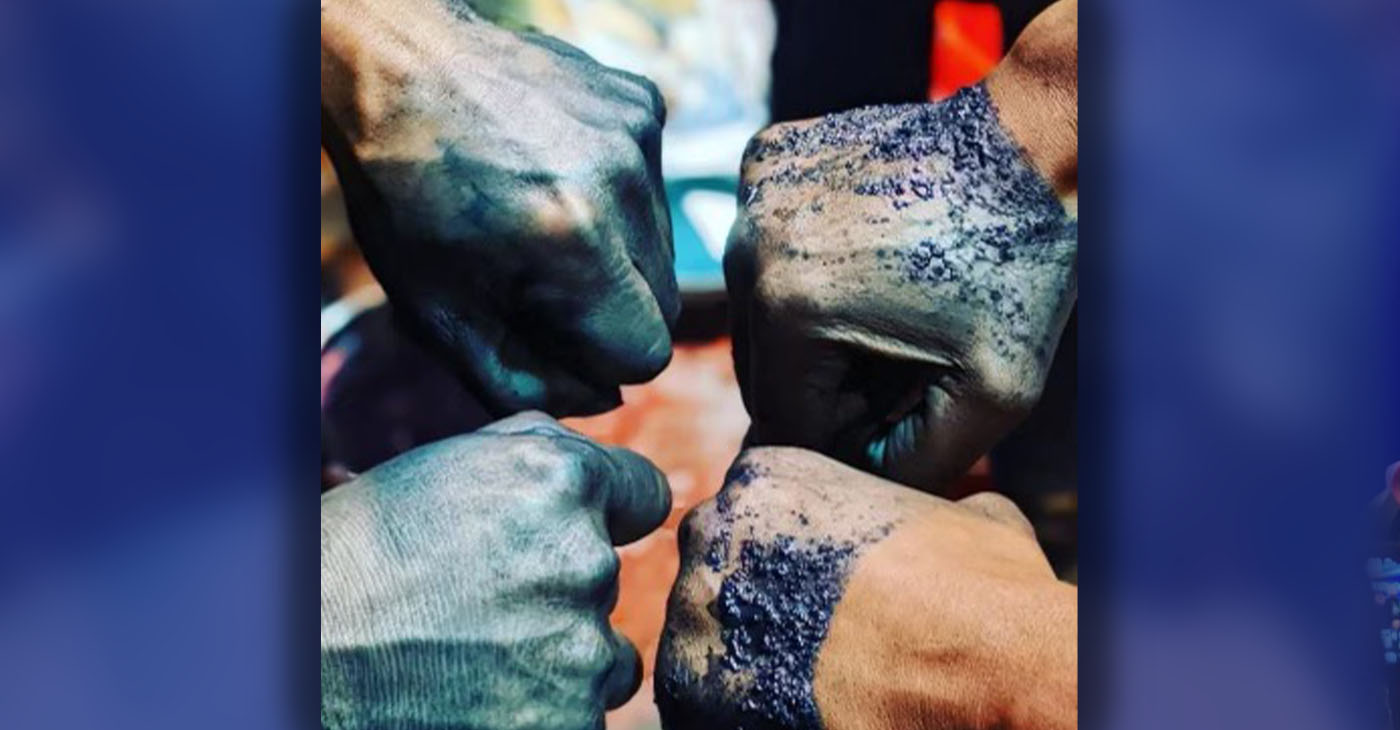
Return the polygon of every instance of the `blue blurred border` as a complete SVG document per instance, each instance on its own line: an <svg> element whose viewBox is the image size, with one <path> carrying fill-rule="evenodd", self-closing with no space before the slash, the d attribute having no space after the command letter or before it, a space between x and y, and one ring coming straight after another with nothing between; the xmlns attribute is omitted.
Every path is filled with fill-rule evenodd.
<svg viewBox="0 0 1400 730"><path fill-rule="evenodd" d="M303 727L317 701L311 636L317 631L312 489L318 445L313 402L315 172L311 8L274 1L110 4L60 0L0 8L0 97L6 99L0 165L0 727ZM1400 460L1400 158L1395 4L1382 2L1120 2L1083 5L1081 340L1081 632L1083 720L1086 727L1379 727L1378 663L1362 560L1370 548L1365 511L1389 462Z"/></svg>
<svg viewBox="0 0 1400 730"><path fill-rule="evenodd" d="M1215 3L1128 1L1083 6L1081 40L1084 244L1081 248L1081 416L1082 694L1086 727L1222 727L1329 728L1385 726L1378 634L1360 564L1375 545L1366 505L1382 488L1385 466L1400 459L1400 322L1396 200L1400 122L1393 4L1284 2Z"/></svg>

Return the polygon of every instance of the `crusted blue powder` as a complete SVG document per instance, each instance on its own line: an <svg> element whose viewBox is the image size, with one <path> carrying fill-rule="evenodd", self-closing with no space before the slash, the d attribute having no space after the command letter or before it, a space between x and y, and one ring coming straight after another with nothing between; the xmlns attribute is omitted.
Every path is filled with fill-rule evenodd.
<svg viewBox="0 0 1400 730"><path fill-rule="evenodd" d="M740 707L740 727L778 727L796 730L816 730L821 727L820 714L813 698L812 683L817 651L825 637L833 610L840 597L856 546L854 542L800 541L790 536L780 536L767 543L745 540L739 549L738 568L725 579L720 590L717 607L725 653L717 660L726 671L747 674L748 688Z"/></svg>
<svg viewBox="0 0 1400 730"><path fill-rule="evenodd" d="M853 563L864 547L887 537L895 524L886 523L865 530L850 540L814 539L782 534L768 540L746 539L739 544L736 564L723 581L709 613L719 622L723 653L710 655L707 676L701 679L679 665L662 666L656 680L656 700L667 730L730 728L737 730L820 730L823 723L812 691L816 659ZM726 678L737 679L738 697L725 688ZM802 525L810 524L805 514L795 513ZM731 526L726 524L721 530L727 541Z"/></svg>
<svg viewBox="0 0 1400 730"><path fill-rule="evenodd" d="M984 87L968 87L942 104L870 107L823 118L809 125L754 139L745 155L757 162L772 158L782 163L773 173L746 183L741 195L745 205L761 205L766 187L812 186L813 199L827 192L887 200L891 213L866 216L869 226L895 225L899 234L910 224L921 233L867 250L876 269L890 274L884 285L929 287L942 307L962 306L992 320L989 343L1011 360L1049 357L1044 323L1061 301L1039 289L1059 285L1065 272L1073 272L1078 224L1000 126ZM822 721L811 692L816 659L852 565L864 546L885 537L893 525L851 531L849 541L781 534L768 539L738 539L734 526L740 517L726 489L715 502L720 523L704 546L703 562L716 572L728 570L709 613L719 622L723 653L715 653L703 678L678 665L662 666L656 680L656 698L667 730L714 728L820 730ZM737 464L725 481L732 487L743 487L759 476L750 466ZM809 258L802 241L786 240L776 249L786 258ZM782 222L792 217L793 210L768 211ZM798 524L810 524L805 514L796 514ZM840 264L851 253L827 258Z"/></svg>
<svg viewBox="0 0 1400 730"><path fill-rule="evenodd" d="M1044 353L1047 348L1041 313L1028 311L1044 296L1034 291L1033 275L1008 275L998 269L1013 264L1028 272L1055 271L1074 266L1078 221L1067 213L1053 189L1028 162L1022 150L998 123L996 109L983 85L967 87L942 103L874 106L834 115L752 142L748 153L756 159L787 159L778 172L749 183L751 202L761 199L764 187L818 184L835 193L847 193L886 200L893 211L904 211L920 203L937 202L936 215L942 223L929 236L877 254L880 268L908 283L940 288L939 298L988 315L1003 329L991 344L1008 359L1022 352ZM802 255L799 242L785 242L789 257ZM890 218L869 218L873 225L889 223ZM851 154L831 156L832 150L849 150Z"/></svg>
<svg viewBox="0 0 1400 730"><path fill-rule="evenodd" d="M716 497L716 511L721 518L721 528L710 540L705 548L704 561L712 570L720 571L729 559L730 527L733 516L733 494L730 489L747 487L756 479L764 475L764 471L749 463L740 462L731 466L724 478L725 489L722 489Z"/></svg>

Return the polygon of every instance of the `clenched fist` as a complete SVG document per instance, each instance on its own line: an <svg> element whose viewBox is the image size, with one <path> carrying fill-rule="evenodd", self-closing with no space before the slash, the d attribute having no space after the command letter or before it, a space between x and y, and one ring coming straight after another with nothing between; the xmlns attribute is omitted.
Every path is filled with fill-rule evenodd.
<svg viewBox="0 0 1400 730"><path fill-rule="evenodd" d="M321 507L321 654L322 726L327 728L520 727L579 730L601 727L604 709L622 704L640 685L641 667L636 648L609 626L608 616L616 600L619 559L612 546L634 541L661 524L669 513L670 494L664 477L650 462L630 451L597 445L541 414L522 414L475 432L416 449L325 493Z"/></svg>
<svg viewBox="0 0 1400 730"><path fill-rule="evenodd" d="M502 414L536 407L558 415L600 412L620 403L619 384L641 382L657 374L671 357L670 329L679 313L669 215L659 169L664 102L650 81L599 64L580 51L546 36L505 31L475 17L461 0L323 0L321 29L323 140L342 183L355 236L402 321L467 377L491 409Z"/></svg>
<svg viewBox="0 0 1400 730"><path fill-rule="evenodd" d="M1006 499L984 493L953 503L862 473L820 455L794 448L761 448L742 453L720 494L688 515L681 528L681 570L669 601L657 668L657 702L668 730L719 728L774 730L1073 728L1077 722L1077 600L1074 589L1057 581L1021 513Z"/></svg>
<svg viewBox="0 0 1400 730"><path fill-rule="evenodd" d="M768 128L751 141L743 162L740 208L725 258L726 280L734 307L734 362L753 425L751 443L804 446L910 485L934 489L957 476L1025 416L1038 398L1076 292L1077 218L1068 194L1075 157L1073 88L1068 91L1066 114L1057 115L1047 76L1065 69L1044 70L1022 43L995 76L940 103L872 107ZM1073 3L1061 2L1027 30L1027 36L1063 45L1065 12L1069 13L1067 70L1072 84L1076 53ZM1034 130L1035 149L1023 148L1004 123L1010 118L1023 130ZM1011 115L998 112L1003 99Z"/></svg>

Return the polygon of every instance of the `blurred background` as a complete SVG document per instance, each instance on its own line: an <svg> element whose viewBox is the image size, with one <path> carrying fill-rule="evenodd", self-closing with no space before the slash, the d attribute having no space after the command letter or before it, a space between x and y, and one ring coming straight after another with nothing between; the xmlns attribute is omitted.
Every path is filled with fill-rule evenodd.
<svg viewBox="0 0 1400 730"><path fill-rule="evenodd" d="M732 367L721 258L735 212L738 164L748 137L770 122L804 118L870 104L937 100L981 79L1045 2L889 1L862 4L823 0L475 0L477 10L505 27L538 29L574 44L602 62L650 77L666 97L668 115L663 134L663 173L672 216L677 276L684 302L673 362L654 382L624 389L624 406L597 417L567 420L568 425L600 441L627 446L649 457L668 474L674 497L672 515L661 530L622 550L621 593L612 621L640 648L649 678L636 698L607 717L612 730L659 728L649 681L668 593L679 565L674 531L685 511L716 492L748 426ZM321 153L321 429L323 466L360 472L410 448L482 426L489 418L477 401L444 367L399 333L379 287L356 249L332 167ZM1070 323L1041 408L955 488L953 497L995 487L1012 495L1035 522L1041 540L1063 578L1077 578L1075 391L1076 316Z"/></svg>

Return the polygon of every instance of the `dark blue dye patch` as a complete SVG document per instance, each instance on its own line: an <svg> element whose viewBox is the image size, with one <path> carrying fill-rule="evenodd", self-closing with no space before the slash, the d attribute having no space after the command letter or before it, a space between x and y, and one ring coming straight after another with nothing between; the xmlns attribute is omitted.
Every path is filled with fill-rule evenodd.
<svg viewBox="0 0 1400 730"><path fill-rule="evenodd" d="M857 544L849 541L840 543L799 541L791 536L779 536L767 544L747 539L739 548L738 568L724 580L717 600L718 614L725 651L718 661L725 671L746 675L747 690L738 710L742 726L789 728L795 730L815 730L821 727L820 714L813 698L812 683L817 651L825 637L833 609L840 598Z"/></svg>
<svg viewBox="0 0 1400 730"><path fill-rule="evenodd" d="M929 203L933 224L923 239L909 242L880 258L877 267L906 283L938 288L938 300L980 313L999 324L999 354L1009 360L1047 349L1043 308L1059 304L1036 287L1037 280L1054 280L1075 263L1078 221L1067 213L1053 189L1029 163L1023 151L1003 129L984 85L965 88L942 103L876 106L835 114L751 144L748 153L756 160L782 160L776 172L752 183L751 187L821 185L811 193L820 198L821 190L880 198L905 216L921 214L917 205ZM867 217L868 224L890 223L889 218ZM1021 267L1012 276L998 269L1009 265Z"/></svg>
<svg viewBox="0 0 1400 730"><path fill-rule="evenodd" d="M715 498L716 511L720 522L720 527L706 545L703 559L706 565L716 571L721 570L729 561L729 547L731 540L731 526L734 518L733 489L747 487L757 479L767 474L767 470L746 462L739 462L732 465L725 475L723 487Z"/></svg>
<svg viewBox="0 0 1400 730"><path fill-rule="evenodd" d="M656 701L666 730L711 730L718 727L740 730L820 730L823 724L811 689L817 653L829 627L831 615L842 593L859 542L807 541L784 535L765 543L746 539L739 548L738 567L724 580L711 612L720 624L725 653L709 655L706 676L701 678L676 665L661 667L656 683ZM737 695L725 686L727 681L736 680Z"/></svg>
<svg viewBox="0 0 1400 730"><path fill-rule="evenodd" d="M706 677L701 678L675 665L664 667L656 682L656 699L666 730L708 730L712 728L734 728L742 730L819 730L823 727L812 689L817 655L829 629L832 613L841 598L851 566L863 548L886 537L895 526L892 522L878 525L856 539L840 541L827 538L814 540L783 534L766 541L746 539L738 547L737 564L723 582L709 613L719 622L724 654L709 654ZM809 524L805 514L798 514L801 524Z"/></svg>
<svg viewBox="0 0 1400 730"><path fill-rule="evenodd" d="M765 475L766 471L746 462L741 462L733 464L724 476L724 485L748 486L757 478Z"/></svg>

